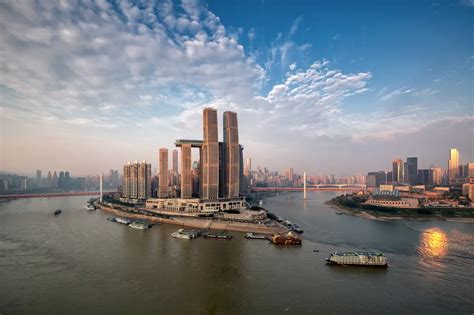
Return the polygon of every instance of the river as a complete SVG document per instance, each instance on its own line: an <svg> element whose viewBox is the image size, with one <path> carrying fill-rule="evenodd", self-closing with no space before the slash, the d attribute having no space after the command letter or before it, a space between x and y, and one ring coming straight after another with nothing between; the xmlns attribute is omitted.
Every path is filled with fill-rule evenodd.
<svg viewBox="0 0 474 315"><path fill-rule="evenodd" d="M106 220L108 214L99 211L89 212L82 207L89 197L70 197L15 200L0 205L0 314L80 313L101 314L153 313L158 314L278 314L351 313L356 314L379 313L413 313L472 314L474 310L474 224L434 221L403 221L391 222L373 221L348 215L337 215L324 202L335 196L336 192L309 192L307 201L303 201L302 193L288 193L266 198L264 207L304 228L302 247L278 247L265 241L243 239L243 233L232 232L232 241L197 238L190 241L171 238L170 234L179 227L170 225L160 225L141 232ZM324 258L332 251L354 249L383 251L391 265L386 269L332 266L325 265ZM64 211L55 218L53 211L59 208Z"/></svg>

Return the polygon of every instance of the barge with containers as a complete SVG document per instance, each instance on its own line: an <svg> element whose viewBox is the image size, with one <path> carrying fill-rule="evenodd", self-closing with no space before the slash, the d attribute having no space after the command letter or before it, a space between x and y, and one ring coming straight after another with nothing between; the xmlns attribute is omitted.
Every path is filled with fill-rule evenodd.
<svg viewBox="0 0 474 315"><path fill-rule="evenodd" d="M381 267L388 267L387 259L385 255L381 253L367 252L363 252L356 251L352 252L335 252L331 254L326 258L327 264L342 265L362 266Z"/></svg>
<svg viewBox="0 0 474 315"><path fill-rule="evenodd" d="M298 237L294 232L290 231L291 232L280 234L274 234L270 239L270 240L273 244L282 245L301 245L302 243L302 238Z"/></svg>

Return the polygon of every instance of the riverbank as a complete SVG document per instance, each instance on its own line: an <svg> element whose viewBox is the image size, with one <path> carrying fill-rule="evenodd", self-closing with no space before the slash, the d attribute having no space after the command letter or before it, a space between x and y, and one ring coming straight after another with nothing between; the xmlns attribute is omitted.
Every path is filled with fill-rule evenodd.
<svg viewBox="0 0 474 315"><path fill-rule="evenodd" d="M444 221L462 223L474 223L474 217L454 217L443 216L438 214L428 215L421 215L414 213L409 214L411 215L400 215L399 213L393 214L388 214L384 212L373 210L369 210L358 208L351 207L341 204L338 200L341 196L328 200L325 204L345 214L360 217L371 220L382 221L396 221L400 220L415 221ZM408 209L400 209L405 211Z"/></svg>
<svg viewBox="0 0 474 315"><path fill-rule="evenodd" d="M284 233L289 230L274 221L275 226L268 226L250 223L226 221L215 219L180 217L173 217L165 218L127 212L116 209L97 203L96 202L96 207L104 211L115 215L121 217L138 220L145 220L153 222L171 224L186 227L202 229L221 230L225 230L241 232L250 232L262 234L275 234Z"/></svg>

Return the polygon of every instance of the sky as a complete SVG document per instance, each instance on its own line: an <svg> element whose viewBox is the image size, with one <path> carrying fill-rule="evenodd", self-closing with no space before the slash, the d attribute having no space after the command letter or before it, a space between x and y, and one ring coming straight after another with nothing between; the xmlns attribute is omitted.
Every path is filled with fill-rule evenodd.
<svg viewBox="0 0 474 315"><path fill-rule="evenodd" d="M392 159L418 156L420 169L435 165L447 168L448 152L451 147L459 148L462 163L474 160L474 107L473 103L474 37L474 0L418 1L267 1L156 1L12 1L0 1L0 170L32 173L36 170L70 170L72 175L96 174L109 169L120 169L127 161L148 160L156 168L159 147L174 149L174 140L183 138L202 139L202 109L208 106L218 108L220 140L222 140L222 114L226 109L238 113L240 142L244 147L244 158L251 157L253 165L280 171L293 167L296 172L331 174L342 176L378 170L390 170Z"/></svg>

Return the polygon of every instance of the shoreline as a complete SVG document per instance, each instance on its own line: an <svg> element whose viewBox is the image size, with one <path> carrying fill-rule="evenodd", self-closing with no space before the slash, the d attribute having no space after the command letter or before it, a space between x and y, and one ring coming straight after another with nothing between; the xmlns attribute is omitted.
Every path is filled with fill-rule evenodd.
<svg viewBox="0 0 474 315"><path fill-rule="evenodd" d="M387 222L404 220L409 221L444 221L458 223L467 223L474 224L474 218L462 217L454 218L456 217L450 218L437 216L427 217L410 217L397 215L395 216L380 215L376 215L369 213L365 210L358 210L346 207L336 203L332 199L325 202L324 204L330 206L331 208L339 210L345 214L363 218L370 220Z"/></svg>
<svg viewBox="0 0 474 315"><path fill-rule="evenodd" d="M235 222L215 220L191 218L187 217L160 218L146 215L126 212L115 209L96 203L96 207L101 210L110 213L115 214L116 216L134 219L140 219L155 222L176 225L184 227L189 227L210 230L224 230L240 232L250 232L262 234L277 234L287 232L288 229L280 225L277 227L272 227L262 226L251 223Z"/></svg>

